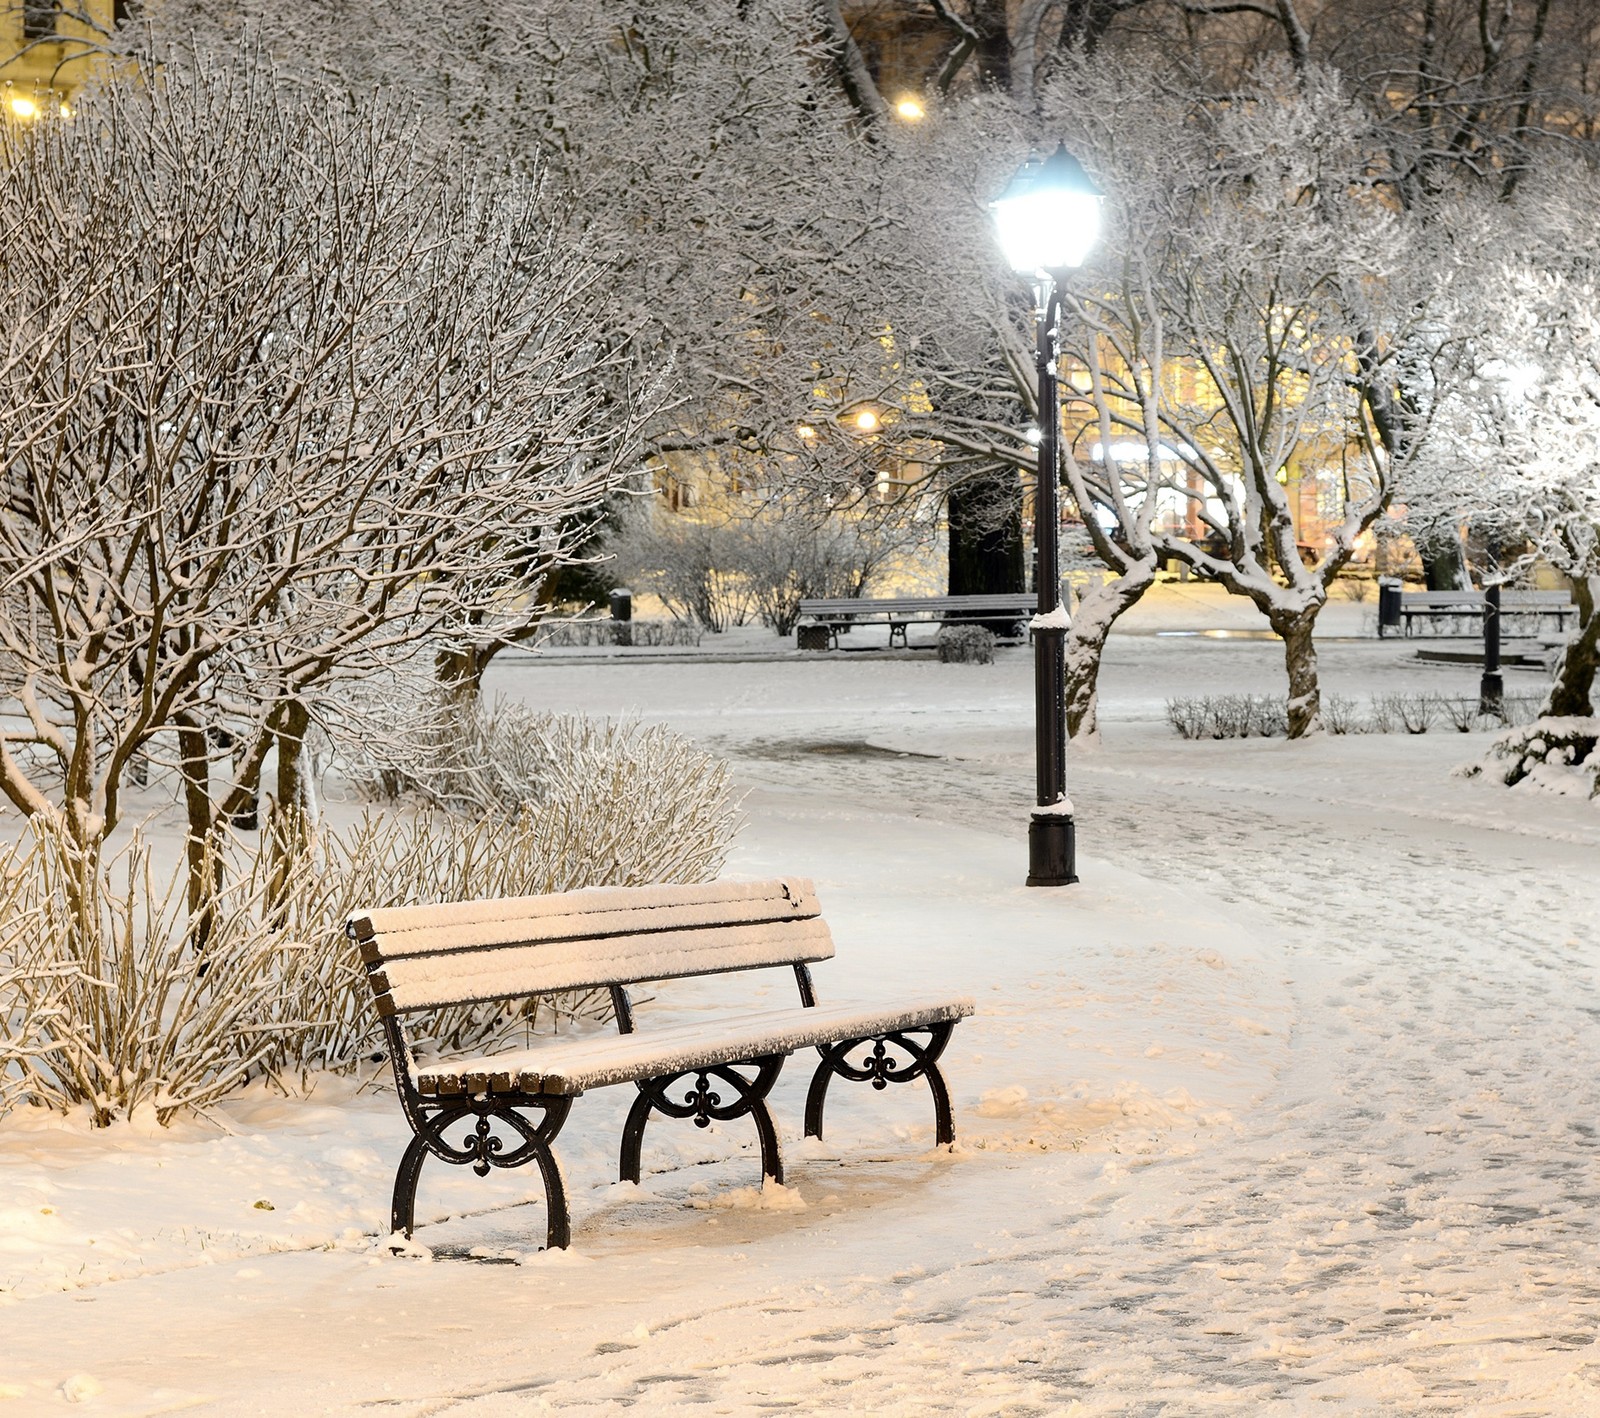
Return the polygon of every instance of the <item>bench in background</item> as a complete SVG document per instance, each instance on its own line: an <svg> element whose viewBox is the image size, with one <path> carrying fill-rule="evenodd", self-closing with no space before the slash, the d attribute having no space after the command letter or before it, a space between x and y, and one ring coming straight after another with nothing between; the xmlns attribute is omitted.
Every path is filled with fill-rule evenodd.
<svg viewBox="0 0 1600 1418"><path fill-rule="evenodd" d="M862 624L888 624L891 644L906 645L909 625L1004 624L1019 638L1025 636L1027 624L1037 607L1037 597L1030 593L873 598L817 598L800 600L797 645L802 649L837 648L840 633Z"/></svg>
<svg viewBox="0 0 1600 1418"><path fill-rule="evenodd" d="M1485 603L1484 593L1480 590L1440 592L1426 591L1380 594L1379 635L1391 630L1400 628L1405 636L1416 634L1481 634ZM1549 619L1557 631L1563 631L1578 609L1567 592L1506 590L1501 593L1501 620L1503 629L1512 620L1527 628L1529 634L1537 634Z"/></svg>

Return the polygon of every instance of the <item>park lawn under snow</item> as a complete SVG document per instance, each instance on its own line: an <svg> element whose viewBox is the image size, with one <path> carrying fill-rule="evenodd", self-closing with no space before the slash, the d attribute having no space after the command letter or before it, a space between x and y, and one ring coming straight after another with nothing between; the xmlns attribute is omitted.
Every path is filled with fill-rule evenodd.
<svg viewBox="0 0 1600 1418"><path fill-rule="evenodd" d="M479 1414L612 1412L1093 1414L1279 1411L1582 1414L1600 1411L1595 1203L1600 813L1592 804L1451 777L1486 735L1180 743L1159 720L1167 694L1277 688L1276 644L1129 634L1114 637L1105 676L1105 742L1071 761L1083 883L1057 892L1022 887L1031 774L1031 665L1020 650L985 668L862 655L807 661L506 664L493 688L550 709L644 713L732 756L750 793L733 875L814 877L840 953L816 972L823 1001L947 990L978 998L946 1056L960 1142L937 1152L925 1089L833 1089L826 1144L799 1141L806 1064L794 1059L774 1095L790 1185L761 1193L753 1137L736 1123L705 1132L658 1118L646 1136L644 1186L612 1182L627 1088L580 1098L558 1143L573 1195L574 1249L546 1255L536 1178L425 1168L417 1234L435 1259L391 1259L380 1246L392 1173L407 1134L391 1093L328 1079L303 1101L260 1091L169 1129L12 1119L0 1127L1 1411ZM1476 674L1420 667L1394 642L1329 640L1322 651L1329 688L1468 692ZM659 988L643 1017L664 1022L744 1001L787 1002L792 984L779 971L758 981L689 981ZM1145 628L1200 628L1232 613L1201 588L1173 588Z"/></svg>

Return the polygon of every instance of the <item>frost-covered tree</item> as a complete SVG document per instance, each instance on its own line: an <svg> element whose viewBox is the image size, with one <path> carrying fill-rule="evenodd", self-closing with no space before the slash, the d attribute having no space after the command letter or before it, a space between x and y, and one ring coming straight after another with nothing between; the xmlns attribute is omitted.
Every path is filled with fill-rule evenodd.
<svg viewBox="0 0 1600 1418"><path fill-rule="evenodd" d="M0 654L9 704L0 724L0 789L23 813L56 813L86 849L116 826L133 763L169 753L182 774L194 872L206 871L213 825L241 811L274 753L281 800L299 799L301 752L320 684L402 658L411 648L518 623L545 570L568 557L575 524L616 484L628 434L626 419L595 419L595 387L618 387L617 357L595 346L589 326L594 271L562 241L549 196L533 178L438 168L416 146L416 122L387 104L289 96L265 66L169 55L161 70L123 69L67 121L0 132L6 343L0 366ZM233 758L217 784L211 760L225 738Z"/></svg>
<svg viewBox="0 0 1600 1418"><path fill-rule="evenodd" d="M663 460L726 453L803 464L843 493L869 482L872 448L857 433L858 416L896 399L899 372L871 271L902 214L884 200L884 155L858 137L850 108L834 89L810 0L669 0L646 7L620 0L509 0L488 10L461 0L360 0L310 11L249 0L221 7L204 0L162 0L147 7L163 31L216 33L244 23L304 84L360 92L377 83L416 95L434 114L429 140L445 151L484 150L505 161L544 164L563 184L573 229L603 260L609 305L595 332L608 348L629 350L646 368L671 371L680 396L645 429L650 450Z"/></svg>
<svg viewBox="0 0 1600 1418"><path fill-rule="evenodd" d="M1094 62L1061 69L1036 121L996 103L971 106L915 139L939 234L919 247L919 273L936 268L907 294L907 366L926 392L923 413L909 421L953 455L1030 468L1029 427L1038 417L1031 308L996 256L985 207L1021 144L1064 136L1107 191L1105 231L1084 269L1069 276L1060 333L1066 430L1063 476L1097 553L1113 576L1077 608L1068 645L1070 718L1076 734L1092 733L1098 654L1113 620L1152 583L1158 559L1183 563L1251 599L1284 640L1295 737L1318 727L1314 620L1358 536L1387 508L1412 432L1427 421L1427 400L1401 394L1407 382L1431 390L1428 361L1448 335L1432 313L1451 273L1450 252L1431 239L1433 230L1374 194L1373 171L1383 171L1384 142L1326 70L1298 76L1272 67L1219 103L1191 84L1161 80L1152 67L1114 76ZM1289 483L1332 463L1342 479L1328 544L1303 545Z"/></svg>
<svg viewBox="0 0 1600 1418"><path fill-rule="evenodd" d="M1494 212L1487 257L1464 290L1455 317L1462 337L1454 354L1455 373L1407 493L1416 519L1470 528L1501 554L1486 579L1509 580L1541 561L1569 579L1579 610L1578 628L1563 648L1542 717L1592 716L1595 674L1600 663L1600 361L1600 278L1585 244L1594 203L1600 196L1593 173L1571 162L1546 160L1528 173L1512 206Z"/></svg>

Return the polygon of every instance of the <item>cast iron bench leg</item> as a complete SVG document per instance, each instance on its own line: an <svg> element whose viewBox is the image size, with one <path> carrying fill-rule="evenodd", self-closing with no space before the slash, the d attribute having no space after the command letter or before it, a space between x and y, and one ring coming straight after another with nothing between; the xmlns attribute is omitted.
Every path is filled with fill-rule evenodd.
<svg viewBox="0 0 1600 1418"><path fill-rule="evenodd" d="M547 1200L547 1249L565 1249L570 1243L570 1217L562 1171L550 1145L570 1112L571 1097L534 1098L518 1094L518 1100L465 1100L435 1108L425 1106L397 1170L391 1208L391 1230L410 1237L414 1229L415 1198L424 1160L430 1153L451 1165L470 1165L479 1176L487 1175L491 1168L513 1169L533 1159L539 1166ZM448 1142L443 1135L453 1124L476 1117L474 1128L459 1146ZM493 1129L499 1121L520 1140L509 1149ZM536 1126L515 1109L540 1109L544 1115Z"/></svg>
<svg viewBox="0 0 1600 1418"><path fill-rule="evenodd" d="M936 1117L936 1144L948 1145L954 1142L953 1113L946 1084L937 1063L953 1032L954 1021L913 1030L844 1041L818 1050L822 1058L809 1086L805 1115L805 1136L819 1138L823 1137L823 1118L828 1085L835 1075L852 1081L869 1082L880 1091L892 1082L900 1083L926 1076L933 1099ZM847 1057L854 1049L871 1045L872 1053L859 1064L852 1064ZM890 1045L910 1056L910 1063L903 1063L887 1053ZM930 1037L925 1045L908 1038L906 1034L926 1032Z"/></svg>
<svg viewBox="0 0 1600 1418"><path fill-rule="evenodd" d="M638 1095L630 1109L623 1132L619 1163L619 1180L640 1182L642 1142L646 1126L653 1111L672 1117L693 1119L697 1127L708 1127L711 1121L728 1121L748 1114L753 1118L761 1148L763 1177L782 1184L783 1166L778 1136L765 1100L779 1074L786 1057L782 1054L638 1081ZM736 1096L727 1103L711 1085L713 1077L732 1086ZM671 1098L667 1089L689 1079L683 1100ZM736 1071L740 1067L755 1068L755 1075L748 1078Z"/></svg>

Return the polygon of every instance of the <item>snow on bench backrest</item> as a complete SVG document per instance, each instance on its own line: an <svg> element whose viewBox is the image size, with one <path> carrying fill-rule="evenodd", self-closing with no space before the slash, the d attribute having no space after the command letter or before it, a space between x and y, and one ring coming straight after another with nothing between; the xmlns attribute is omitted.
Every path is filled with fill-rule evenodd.
<svg viewBox="0 0 1600 1418"><path fill-rule="evenodd" d="M389 1014L453 1003L485 1001L562 990L822 960L833 956L833 943L811 883L801 878L761 882L604 888L550 895L374 910L351 918L348 929L360 947L381 1013Z"/></svg>

